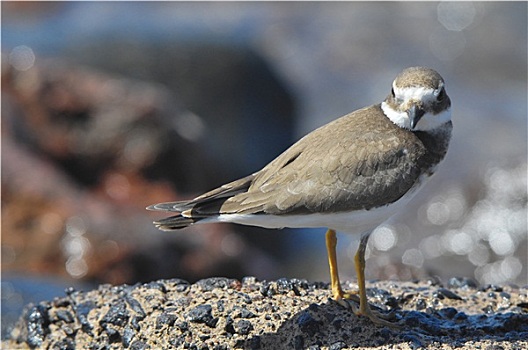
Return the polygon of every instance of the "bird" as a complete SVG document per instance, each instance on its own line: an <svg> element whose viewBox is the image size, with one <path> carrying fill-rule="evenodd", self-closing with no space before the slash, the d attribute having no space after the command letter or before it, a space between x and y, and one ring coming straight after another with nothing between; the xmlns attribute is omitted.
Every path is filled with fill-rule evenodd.
<svg viewBox="0 0 528 350"><path fill-rule="evenodd" d="M394 326L395 322L385 315L372 309L368 303L365 284L365 253L369 237L373 230L398 212L404 210L411 199L435 171L447 153L453 127L451 119L451 101L446 92L444 79L434 69L418 66L404 69L393 80L391 91L383 102L359 109L321 126L300 139L259 171L219 187L190 200L162 203L147 206L148 210L168 212L175 215L154 221L154 226L165 231L178 230L195 224L214 223L233 223L275 229L288 228L327 228L325 240L329 263L332 298L343 305L354 296L343 291L339 278L336 249L338 232L359 235L359 246L354 258L358 287L359 306L350 306L356 315L368 317L375 325Z"/></svg>

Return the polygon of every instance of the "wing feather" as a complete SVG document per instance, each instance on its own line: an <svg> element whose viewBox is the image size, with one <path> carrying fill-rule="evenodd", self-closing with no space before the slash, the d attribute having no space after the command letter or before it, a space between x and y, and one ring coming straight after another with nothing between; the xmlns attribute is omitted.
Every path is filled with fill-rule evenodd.
<svg viewBox="0 0 528 350"><path fill-rule="evenodd" d="M307 135L289 148L257 173L221 186L190 201L171 202L153 205L147 209L180 212L179 219L182 224L189 224L189 219L197 220L222 214L266 214L283 215L314 212L335 212L360 209L369 209L388 204L397 200L413 187L421 173L419 164L426 151L422 141L411 132L388 122L379 105L375 105L352 113L336 120ZM171 222L161 223L175 225L175 216Z"/></svg>
<svg viewBox="0 0 528 350"><path fill-rule="evenodd" d="M359 209L368 209L394 202L406 193L414 185L420 174L418 164L426 152L422 143L413 133L386 122L386 117L377 105L350 114L320 128L304 137L256 174L248 190L227 199L221 207L221 213L263 213L280 215L307 212L334 212ZM328 152L320 153L325 148Z"/></svg>

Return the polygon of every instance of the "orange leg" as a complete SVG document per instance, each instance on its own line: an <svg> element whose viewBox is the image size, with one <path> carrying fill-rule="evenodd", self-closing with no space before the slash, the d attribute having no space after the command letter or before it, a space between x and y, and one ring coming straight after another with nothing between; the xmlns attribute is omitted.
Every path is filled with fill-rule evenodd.
<svg viewBox="0 0 528 350"><path fill-rule="evenodd" d="M340 285L337 262L336 251L337 242L336 231L329 228L326 234L326 244L329 264L330 270L331 283L332 295L334 299L338 301L343 298L343 292Z"/></svg>
<svg viewBox="0 0 528 350"><path fill-rule="evenodd" d="M365 279L365 253L369 235L362 235L358 249L355 256L355 265L357 276L359 291L359 308L353 304L350 304L355 314L368 317L373 323L380 325L392 327L398 327L398 324L387 321L382 314L372 311L368 303L366 292ZM335 230L328 229L326 236L326 242L329 264L330 268L331 284L333 298L341 304L346 301L344 299L350 296L342 292L339 279L336 254L337 239Z"/></svg>

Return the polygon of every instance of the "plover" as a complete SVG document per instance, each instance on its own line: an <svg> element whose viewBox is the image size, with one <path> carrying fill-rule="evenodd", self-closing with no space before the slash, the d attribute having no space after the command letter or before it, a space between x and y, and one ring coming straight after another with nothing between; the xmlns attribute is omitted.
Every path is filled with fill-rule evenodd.
<svg viewBox="0 0 528 350"><path fill-rule="evenodd" d="M392 325L378 313L371 310L367 301L365 285L365 251L370 232L404 207L446 155L452 129L450 101L445 89L443 78L433 69L422 67L413 67L403 70L395 79L390 93L382 103L356 110L321 127L306 135L259 171L235 181L223 185L191 200L150 205L147 209L174 213L176 215L153 222L160 230L177 230L196 224L224 222L272 228L327 227L326 242L330 269L332 296L342 303L346 297L340 285L336 256L336 231L361 235L359 247L355 256L359 293L359 307L353 306L354 313L368 317L377 324Z"/></svg>

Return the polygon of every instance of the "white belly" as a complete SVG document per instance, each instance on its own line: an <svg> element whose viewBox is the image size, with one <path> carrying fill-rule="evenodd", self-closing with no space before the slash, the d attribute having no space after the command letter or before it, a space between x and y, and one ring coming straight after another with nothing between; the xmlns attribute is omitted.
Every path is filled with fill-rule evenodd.
<svg viewBox="0 0 528 350"><path fill-rule="evenodd" d="M371 231L392 216L399 210L408 203L416 191L411 190L405 195L397 201L385 206L369 210L359 210L351 212L344 212L323 214L317 213L306 215L285 215L223 214L217 217L200 221L204 223L211 222L227 222L267 228L314 228L321 227L330 228L344 233L359 234Z"/></svg>

